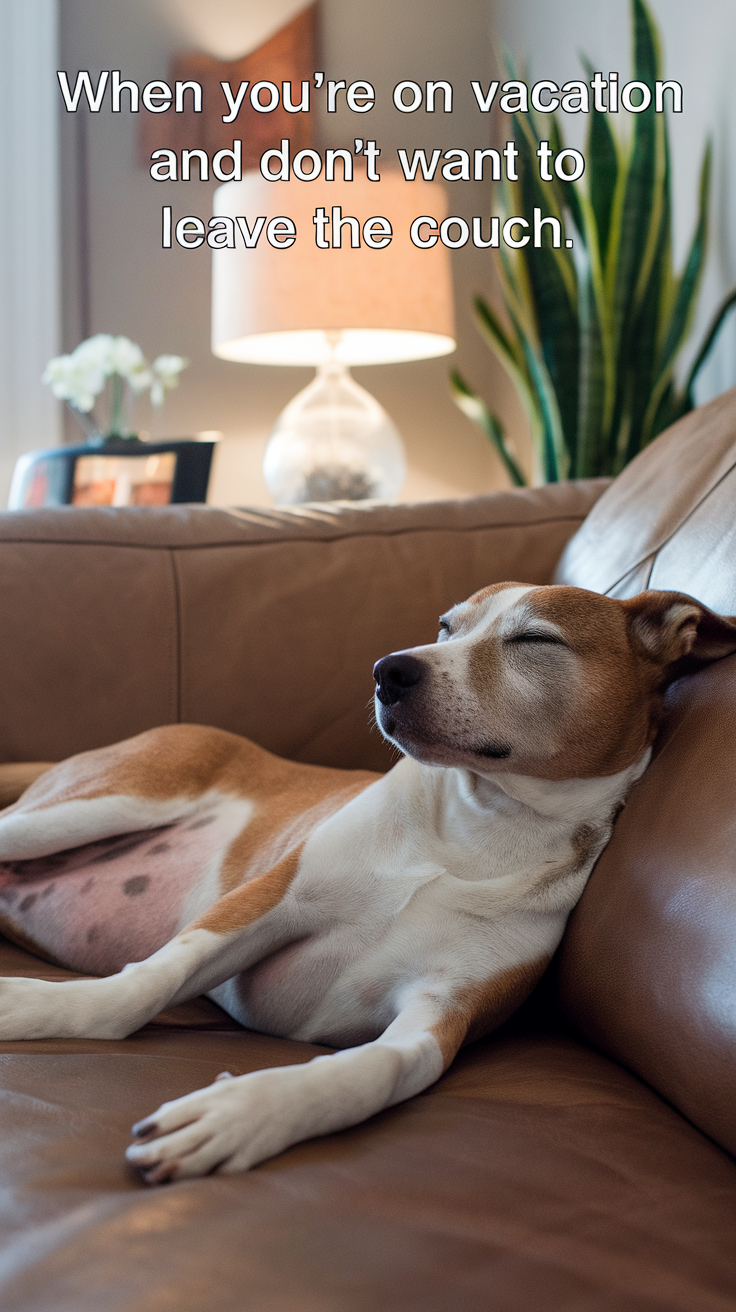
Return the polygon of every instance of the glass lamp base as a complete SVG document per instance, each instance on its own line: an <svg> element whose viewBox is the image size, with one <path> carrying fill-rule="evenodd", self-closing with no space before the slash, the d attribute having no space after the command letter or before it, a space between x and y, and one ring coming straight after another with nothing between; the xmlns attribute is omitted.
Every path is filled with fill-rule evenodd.
<svg viewBox="0 0 736 1312"><path fill-rule="evenodd" d="M377 401L354 381L345 365L333 359L318 367L316 378L287 405L276 422L265 453L263 471L267 487L277 504L297 504L310 501L355 500L375 499L392 500L398 496L407 474L403 443L392 421Z"/></svg>

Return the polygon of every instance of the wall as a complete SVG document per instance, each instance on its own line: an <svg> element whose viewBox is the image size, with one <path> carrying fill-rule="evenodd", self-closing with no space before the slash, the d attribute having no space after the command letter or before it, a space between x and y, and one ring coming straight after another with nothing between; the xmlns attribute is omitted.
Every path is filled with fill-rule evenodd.
<svg viewBox="0 0 736 1312"><path fill-rule="evenodd" d="M0 272L0 507L5 506L14 464L21 452L55 444L60 438L59 406L41 383L42 369L59 347L59 257L58 174L56 140L57 110L55 75L57 55L56 0L3 0L0 10Z"/></svg>
<svg viewBox="0 0 736 1312"><path fill-rule="evenodd" d="M219 429L226 435L218 450L211 494L214 503L269 503L259 468L268 432L284 404L311 378L311 371L238 365L214 359L209 348L209 252L160 251L160 207L170 202L183 212L210 214L210 184L153 183L135 160L135 115L96 115L63 115L65 250L65 349L92 331L122 332L139 341L146 353L180 352L192 362L161 414L145 415L145 427L157 435ZM374 80L380 99L371 116L371 132L388 158L397 145L486 145L489 128L467 106L450 116L417 114L408 120L394 111L389 94L397 80L447 77L458 82L487 75L491 53L486 10L480 0L458 0L451 8L442 0L367 0L362 5L328 0L321 7L321 64L328 76ZM410 472L405 494L410 498L471 494L505 484L505 477L487 440L453 405L447 385L448 368L455 362L498 403L522 432L518 405L506 379L475 331L469 309L474 291L491 291L493 280L488 254L470 249L454 254L459 349L456 358L361 369L355 375L389 411L407 443ZM62 9L62 66L70 71L117 67L140 83L166 72L172 53L189 48L193 38L191 0L65 0ZM452 206L462 213L488 212L488 187L472 184ZM339 117L321 132L326 145L351 143L356 128ZM233 53L223 43L223 0L213 0L219 48L213 54Z"/></svg>
<svg viewBox="0 0 736 1312"><path fill-rule="evenodd" d="M310 377L309 371L236 365L214 359L209 350L209 260L207 252L160 251L158 234L161 204L187 205L188 212L208 214L212 188L207 184L154 184L135 159L135 117L62 115L64 234L64 339L67 350L92 331L123 332L140 342L146 352L178 351L192 363L162 413L144 416L144 425L156 435L222 430L210 499L218 503L269 503L259 466L268 432L281 408ZM531 73L560 79L578 76L580 50L603 68L628 67L629 15L625 0L420 0L322 0L320 64L331 77L366 77L375 83L380 97L369 121L387 159L397 146L474 146L490 144L488 120L480 117L467 97L458 97L454 114L400 116L391 108L390 90L399 79L448 78L466 89L473 76L488 81L494 66L494 42L528 58ZM405 437L411 467L405 494L411 498L471 494L505 485L505 476L486 440L454 407L447 389L447 368L455 363L500 413L523 453L527 432L515 393L473 327L470 308L473 292L495 293L489 255L469 249L453 253L458 332L458 355L443 360L358 370L357 377L386 407ZM706 133L712 130L715 147L713 239L696 326L697 336L720 296L736 279L736 174L729 160L735 112L729 99L729 59L736 37L736 9L731 0L651 0L664 36L666 72L684 82L686 113L670 121L674 160L676 252L681 259L693 222L697 170ZM265 21L266 0L124 0L62 0L61 15L62 66L70 70L118 67L140 82L165 74L171 55L209 38L215 55L243 54L243 14ZM731 324L701 382L700 400L736 381L736 326ZM491 196L484 185L467 183L451 191L453 212L487 214ZM355 123L337 116L321 123L322 144L337 146L353 139ZM284 15L294 11L296 0L280 0ZM580 120L570 125L573 142Z"/></svg>

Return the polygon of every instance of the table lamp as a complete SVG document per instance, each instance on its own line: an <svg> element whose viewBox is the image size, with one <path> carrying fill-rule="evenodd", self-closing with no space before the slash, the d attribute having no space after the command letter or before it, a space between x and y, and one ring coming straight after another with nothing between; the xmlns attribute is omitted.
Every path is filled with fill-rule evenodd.
<svg viewBox="0 0 736 1312"><path fill-rule="evenodd" d="M214 354L228 360L262 364L316 366L317 377L287 405L275 424L264 458L264 480L277 505L317 500L397 498L406 475L404 448L395 426L378 402L350 376L349 366L406 361L442 355L455 349L449 251L439 242L432 248L418 248L410 239L411 222L425 214L441 222L446 212L445 190L437 183L411 182L386 170L380 181L268 181L256 172L216 189L213 214L226 220L220 231L236 245L213 250L212 347ZM292 219L297 235L292 245L277 243L289 234L268 227L277 216ZM385 242L386 225L369 219L388 220L393 236L381 249L369 243ZM253 241L261 215L264 219L256 244L247 250L244 240ZM326 217L316 225L313 218L321 209Z"/></svg>

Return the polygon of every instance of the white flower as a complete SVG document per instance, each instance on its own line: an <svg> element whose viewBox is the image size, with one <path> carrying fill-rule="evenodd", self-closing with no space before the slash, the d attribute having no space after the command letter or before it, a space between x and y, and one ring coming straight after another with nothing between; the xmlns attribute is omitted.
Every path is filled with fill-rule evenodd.
<svg viewBox="0 0 736 1312"><path fill-rule="evenodd" d="M78 345L71 357L81 365L100 368L107 376L113 371L112 360L112 354L114 339L110 334L97 334Z"/></svg>
<svg viewBox="0 0 736 1312"><path fill-rule="evenodd" d="M125 377L147 367L141 348L129 339L123 336L117 336L111 340L111 345L109 358L110 362L110 372L116 372Z"/></svg>
<svg viewBox="0 0 736 1312"><path fill-rule="evenodd" d="M163 354L156 358L151 368L153 379L150 396L151 402L154 406L160 406L163 402L167 390L171 390L178 385L180 372L187 366L188 361L182 357L177 355Z"/></svg>
<svg viewBox="0 0 736 1312"><path fill-rule="evenodd" d="M51 385L54 395L60 396L62 394L57 389L66 377L68 366L70 359L70 355L63 355L51 359L48 363L42 378L42 383Z"/></svg>
<svg viewBox="0 0 736 1312"><path fill-rule="evenodd" d="M56 357L49 362L42 381L51 385L54 395L67 401L77 409L85 413L92 409L96 397L104 388L106 377L104 369L93 359L79 358L76 352L71 355Z"/></svg>
<svg viewBox="0 0 736 1312"><path fill-rule="evenodd" d="M127 382L136 395L151 388L151 402L157 406L162 404L166 392L177 385L179 372L189 363L182 357L174 355L160 355L150 368L139 346L126 337L100 333L84 341L70 354L53 358L48 364L41 381L51 386L53 394L84 414L90 411L110 376L117 374Z"/></svg>
<svg viewBox="0 0 736 1312"><path fill-rule="evenodd" d="M150 386L152 379L151 373L148 365L139 346L126 337L118 336L113 339L110 354L110 373L117 373L127 381L135 393L140 393Z"/></svg>

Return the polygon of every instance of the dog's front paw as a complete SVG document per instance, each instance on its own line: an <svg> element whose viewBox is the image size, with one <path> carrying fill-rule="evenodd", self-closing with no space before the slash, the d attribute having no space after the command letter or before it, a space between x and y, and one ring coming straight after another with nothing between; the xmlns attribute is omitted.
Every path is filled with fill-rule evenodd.
<svg viewBox="0 0 736 1312"><path fill-rule="evenodd" d="M246 1170L281 1151L302 1134L295 1132L294 1119L298 1082L289 1078L300 1071L299 1067L260 1071L236 1078L224 1073L210 1086L162 1105L155 1113L132 1128L137 1141L127 1149L126 1159L140 1170L148 1183L157 1184L187 1177L201 1176L214 1171L232 1173Z"/></svg>

